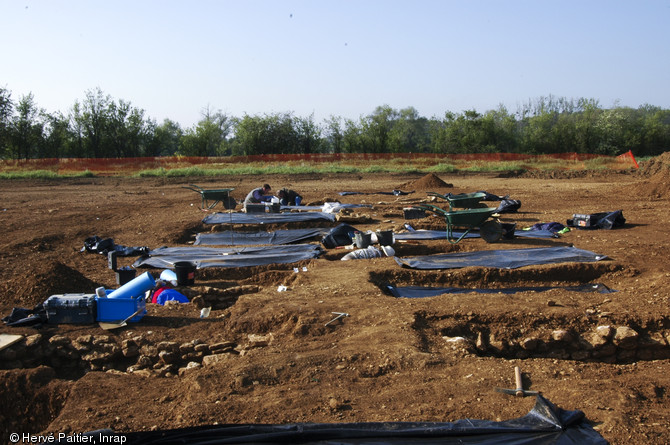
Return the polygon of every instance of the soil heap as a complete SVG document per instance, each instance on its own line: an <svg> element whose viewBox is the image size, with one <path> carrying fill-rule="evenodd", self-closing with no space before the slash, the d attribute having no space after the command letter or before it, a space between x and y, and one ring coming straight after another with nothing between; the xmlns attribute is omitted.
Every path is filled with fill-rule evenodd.
<svg viewBox="0 0 670 445"><path fill-rule="evenodd" d="M447 183L434 174L430 173L414 181L407 182L403 184L398 188L403 189L408 189L424 191L431 191L436 189L453 188L453 184Z"/></svg>
<svg viewBox="0 0 670 445"><path fill-rule="evenodd" d="M670 189L670 152L666 152L643 163L637 173L647 179L646 183L641 183L636 185L633 190L634 194L640 197L645 197L651 199L661 199L668 196Z"/></svg>

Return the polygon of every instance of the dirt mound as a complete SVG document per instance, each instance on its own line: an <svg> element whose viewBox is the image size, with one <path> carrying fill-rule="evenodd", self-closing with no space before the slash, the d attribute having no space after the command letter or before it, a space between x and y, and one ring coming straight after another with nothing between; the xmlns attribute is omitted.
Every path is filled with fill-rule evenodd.
<svg viewBox="0 0 670 445"><path fill-rule="evenodd" d="M431 191L436 189L453 188L453 184L447 183L445 182L434 174L430 173L417 180L408 182L401 185L398 189L408 189L426 191Z"/></svg>
<svg viewBox="0 0 670 445"><path fill-rule="evenodd" d="M649 177L654 176L658 174L663 174L668 175L670 172L670 152L666 152L660 155L643 162L640 162L640 167L637 173L642 176Z"/></svg>
<svg viewBox="0 0 670 445"><path fill-rule="evenodd" d="M67 397L67 389L68 383L55 379L55 373L53 368L41 366L24 372L12 371L0 371L0 393L5 409L13 414L0 420L0 427L5 431L23 431L26 419L36 431L46 428L52 419L58 415Z"/></svg>
<svg viewBox="0 0 670 445"><path fill-rule="evenodd" d="M628 175L628 171L624 170L618 172L595 170L552 170L530 169L520 173L510 172L509 173L505 172L497 176L500 178L512 178L516 177L520 178L541 179L575 179L602 178L611 177L616 174Z"/></svg>
<svg viewBox="0 0 670 445"><path fill-rule="evenodd" d="M640 168L638 174L648 179L644 182L633 187L633 193L641 197L646 197L652 199L662 199L670 195L670 152L666 152L643 163Z"/></svg>
<svg viewBox="0 0 670 445"><path fill-rule="evenodd" d="M80 272L69 267L59 262L53 262L45 265L24 279L14 287L15 294L22 297L16 299L15 305L29 308L44 302L44 295L48 296L57 294L72 293L74 289L87 289L87 292L93 293L98 284L87 278Z"/></svg>

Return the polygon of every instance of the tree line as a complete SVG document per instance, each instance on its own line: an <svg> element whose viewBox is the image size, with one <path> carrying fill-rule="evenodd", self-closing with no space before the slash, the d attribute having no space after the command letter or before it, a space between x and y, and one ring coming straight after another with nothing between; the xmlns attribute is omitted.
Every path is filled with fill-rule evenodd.
<svg viewBox="0 0 670 445"><path fill-rule="evenodd" d="M550 96L529 100L512 113L503 106L481 113L471 109L458 114L447 110L442 117L425 118L412 107L397 110L387 105L379 106L369 114L355 119L331 116L320 123L315 122L313 115L301 117L289 112L237 117L206 107L198 123L189 128L182 128L178 122L166 119L160 124L127 101L114 99L97 88L85 92L83 100L76 100L67 112L48 112L39 108L32 93L14 100L9 89L0 87L0 159L71 158L112 158L168 156L211 156L279 154L344 153L439 153L443 154L500 152L534 154L571 152L610 155L618 155L631 149L636 156L654 156L670 149L670 110L655 106L602 108L596 99L569 99Z"/></svg>

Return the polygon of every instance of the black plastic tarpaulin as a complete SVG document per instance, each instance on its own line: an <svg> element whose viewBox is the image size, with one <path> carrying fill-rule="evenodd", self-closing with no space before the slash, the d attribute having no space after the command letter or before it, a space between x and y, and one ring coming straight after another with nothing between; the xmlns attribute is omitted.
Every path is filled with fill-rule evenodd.
<svg viewBox="0 0 670 445"><path fill-rule="evenodd" d="M337 202L327 202L322 205L317 206L313 205L312 206L302 205L299 206L283 205L279 208L282 210L293 210L302 212L309 211L322 211L326 213L339 213L340 210L345 209L364 208L368 208L373 207L369 204L348 204Z"/></svg>
<svg viewBox="0 0 670 445"><path fill-rule="evenodd" d="M119 256L138 256L146 253L149 251L149 247L144 246L134 247L128 247L116 244L112 238L102 238L96 235L84 239L84 245L80 251L82 252L99 253L97 254L107 255L111 252L115 252Z"/></svg>
<svg viewBox="0 0 670 445"><path fill-rule="evenodd" d="M447 238L447 234L446 230L416 230L412 231L399 233L394 233L395 240L434 240L445 239ZM537 230L533 231L514 231L514 237L541 238L555 238L559 236L553 232L546 230ZM464 238L479 238L480 236L479 231L471 231L466 234ZM454 231L452 233L452 237L458 239L464 232Z"/></svg>
<svg viewBox="0 0 670 445"><path fill-rule="evenodd" d="M602 260L608 257L573 247L548 247L546 248L514 249L504 250L491 250L471 252L462 252L404 258L395 257L396 262L402 266L417 269L442 269L459 268L473 266L513 269L525 266L569 262L593 262Z"/></svg>
<svg viewBox="0 0 670 445"><path fill-rule="evenodd" d="M285 264L318 257L322 251L318 245L310 244L299 244L297 245L230 248L188 247L162 247L151 251L146 255L140 258L132 266L136 268L141 267L172 268L177 261L189 261L195 263L197 268L218 267L242 267L264 265L276 263Z"/></svg>
<svg viewBox="0 0 670 445"><path fill-rule="evenodd" d="M278 213L254 213L252 214L237 212L226 213L222 212L212 214L208 215L201 221L205 224L270 224L294 222L317 221L335 221L335 217L332 213L318 212L300 212Z"/></svg>
<svg viewBox="0 0 670 445"><path fill-rule="evenodd" d="M511 294L528 291L541 292L556 289L560 289L577 292L587 292L610 293L617 292L602 284L587 284L576 286L537 286L521 287L499 288L495 289L487 288L473 288L439 287L407 286L397 286L390 284L385 284L382 288L396 298L421 298L430 297L447 294L480 293L487 294Z"/></svg>
<svg viewBox="0 0 670 445"><path fill-rule="evenodd" d="M393 190L390 192L383 191L371 192L364 192L348 191L338 192L338 194L342 196L355 195L372 195L379 194L384 195L403 196L408 195L414 193L414 191L409 192L405 192L400 190Z"/></svg>
<svg viewBox="0 0 670 445"><path fill-rule="evenodd" d="M315 229L306 228L308 229L301 229L279 230L271 232L251 232L225 231L210 233L200 233L196 235L196 239L193 245L228 245L232 246L236 245L240 246L245 245L282 245L324 236L330 229L313 228Z"/></svg>
<svg viewBox="0 0 670 445"><path fill-rule="evenodd" d="M447 234L446 230L415 230L407 232L394 233L394 238L396 241L401 240L432 240L447 239ZM463 238L478 238L480 234L473 231L466 234ZM453 238L458 238L462 236L463 232L453 231Z"/></svg>
<svg viewBox="0 0 670 445"><path fill-rule="evenodd" d="M126 445L189 445L250 443L259 444L287 444L314 445L319 444L358 445L367 444L384 445L409 444L436 445L455 444L506 445L604 445L608 442L589 425L583 412L578 410L568 411L557 407L539 394L533 409L523 417L504 421L465 419L452 422L385 422L326 424L322 423L213 425L157 431L132 432L123 434ZM102 442L121 435L109 430L102 430L85 434L97 436Z"/></svg>

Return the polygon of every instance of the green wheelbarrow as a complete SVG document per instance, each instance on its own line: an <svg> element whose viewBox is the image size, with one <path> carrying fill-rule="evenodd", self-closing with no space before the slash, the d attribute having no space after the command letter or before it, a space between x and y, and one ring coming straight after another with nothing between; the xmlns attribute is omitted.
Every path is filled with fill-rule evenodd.
<svg viewBox="0 0 670 445"><path fill-rule="evenodd" d="M234 209L237 203L236 203L235 199L230 196L230 192L234 190L234 188L215 189L204 189L196 185L191 184L188 186L183 186L183 187L200 193L202 199L200 208L203 210L210 210L216 206L220 201L225 209Z"/></svg>
<svg viewBox="0 0 670 445"><path fill-rule="evenodd" d="M419 206L425 210L430 211L445 218L447 229L447 238L453 245L459 242L474 229L479 229L480 237L488 243L498 242L502 237L503 231L501 223L495 219L490 219L496 212L497 208L475 208L463 210L452 210L446 211L436 206L428 204L424 204ZM458 237L454 232L455 228L465 230Z"/></svg>
<svg viewBox="0 0 670 445"><path fill-rule="evenodd" d="M486 206L481 202L486 196L486 194L482 192L454 194L443 195L435 192L427 192L428 195L442 199L448 202L450 209L459 208L467 209L472 208L481 208Z"/></svg>

